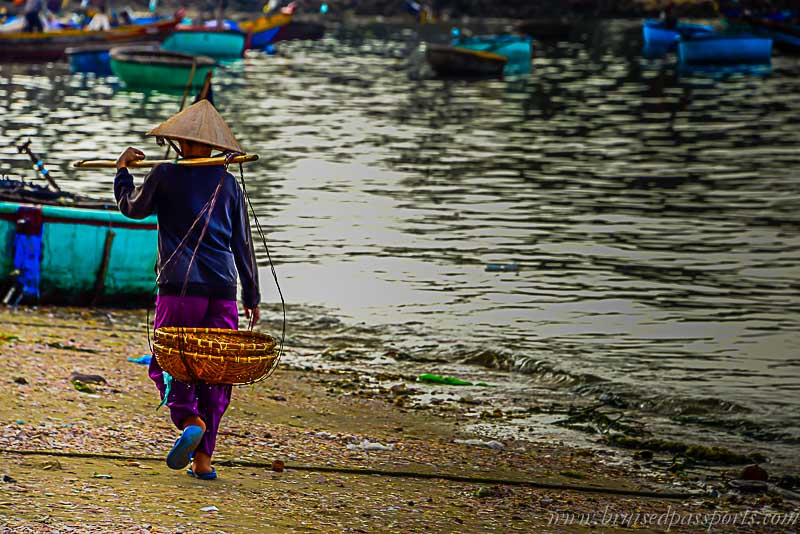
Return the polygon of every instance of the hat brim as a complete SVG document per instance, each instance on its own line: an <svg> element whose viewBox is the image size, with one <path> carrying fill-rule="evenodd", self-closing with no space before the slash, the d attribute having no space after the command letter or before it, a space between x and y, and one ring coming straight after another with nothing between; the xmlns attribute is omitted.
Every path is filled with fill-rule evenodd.
<svg viewBox="0 0 800 534"><path fill-rule="evenodd" d="M165 139L169 139L177 141L190 141L212 147L214 149L232 152L238 152L243 153L243 151L240 147L226 146L221 146L209 143L207 140L186 136L165 135L148 132L146 136L160 137Z"/></svg>

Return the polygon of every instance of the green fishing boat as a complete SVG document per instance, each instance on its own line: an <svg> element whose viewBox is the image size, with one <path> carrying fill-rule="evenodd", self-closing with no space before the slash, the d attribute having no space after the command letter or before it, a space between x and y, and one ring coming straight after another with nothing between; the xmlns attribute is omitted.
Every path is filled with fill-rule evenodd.
<svg viewBox="0 0 800 534"><path fill-rule="evenodd" d="M135 88L152 89L182 90L188 85L199 87L203 85L206 76L209 71L213 71L216 63L212 58L203 56L196 56L149 47L118 47L110 50L110 63L112 72L124 82L126 86Z"/></svg>
<svg viewBox="0 0 800 534"><path fill-rule="evenodd" d="M5 247L0 254L0 300L5 304L29 303L104 304L122 306L152 302L156 291L154 267L157 257L157 220L155 215L139 221L121 215L114 203L80 198L64 193L57 193L14 180L0 180L0 242Z"/></svg>
<svg viewBox="0 0 800 534"><path fill-rule="evenodd" d="M231 59L243 57L246 48L248 34L235 29L217 29L212 27L196 26L178 26L177 30L162 43L165 50L189 54Z"/></svg>

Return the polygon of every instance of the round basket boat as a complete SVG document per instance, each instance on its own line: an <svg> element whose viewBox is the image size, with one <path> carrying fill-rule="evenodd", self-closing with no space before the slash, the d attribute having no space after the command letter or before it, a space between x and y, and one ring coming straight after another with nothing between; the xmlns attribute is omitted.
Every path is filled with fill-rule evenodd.
<svg viewBox="0 0 800 534"><path fill-rule="evenodd" d="M190 83L193 88L202 86L209 71L213 71L216 64L214 59L204 56L196 56L149 47L133 46L121 46L110 49L110 67L114 74L122 80L127 86L145 89L157 89L174 90L183 89Z"/></svg>
<svg viewBox="0 0 800 534"><path fill-rule="evenodd" d="M245 330L236 330L212 328L163 327L155 330L153 350L159 366L174 378L187 383L227 384L240 385L253 383L265 378L272 372L278 361L278 342L272 337L262 333Z"/></svg>

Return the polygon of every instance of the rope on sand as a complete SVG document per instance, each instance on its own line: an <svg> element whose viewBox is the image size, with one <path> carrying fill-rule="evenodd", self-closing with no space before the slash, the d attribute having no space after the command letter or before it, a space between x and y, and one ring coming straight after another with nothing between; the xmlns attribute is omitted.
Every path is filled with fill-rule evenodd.
<svg viewBox="0 0 800 534"><path fill-rule="evenodd" d="M595 486L552 483L539 480L522 480L469 476L446 473L431 473L412 471L365 468L357 468L295 464L286 464L284 469L291 470L349 474L363 476L375 475L400 478L433 479L478 484L496 484L531 487L541 489L649 498L683 500L702 496L698 493L680 492L664 492ZM0 448L0 454L13 454L27 456L45 456L102 459L129 461L163 462L163 458L148 456L134 456L109 453L98 453L38 450L16 450ZM215 462L218 465L232 467L245 467L271 469L272 463L230 459Z"/></svg>

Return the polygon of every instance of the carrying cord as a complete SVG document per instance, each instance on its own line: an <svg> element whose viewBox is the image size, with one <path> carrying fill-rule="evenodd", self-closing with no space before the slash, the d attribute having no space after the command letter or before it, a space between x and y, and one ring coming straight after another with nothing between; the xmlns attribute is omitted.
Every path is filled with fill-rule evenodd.
<svg viewBox="0 0 800 534"><path fill-rule="evenodd" d="M262 227L259 221L249 195L247 192L243 171L243 164L239 162L240 180L244 196L250 208L255 224L258 233L265 248L270 266L271 272L275 281L281 302L282 308L282 330L278 356L267 374L258 381L263 380L269 377L277 367L283 353L286 329L286 316L285 301L279 283L276 271L267 244ZM253 318L251 314L250 325L250 329L252 329Z"/></svg>
<svg viewBox="0 0 800 534"><path fill-rule="evenodd" d="M281 302L282 310L282 329L278 355L270 370L259 381L268 378L276 369L284 351L286 327L286 314L285 301L262 227L256 213L246 188L243 170L243 164L239 162L240 178L242 190L254 220L256 229L261 239L265 249ZM207 229L211 214L223 180L224 175L213 195L201 210L185 235L173 252L159 270L156 281L156 285L161 275L174 258L179 249L183 247L197 225L208 211L207 219L197 243L198 247ZM148 344L152 353L154 354L150 333L149 308L147 308L146 319ZM229 152L226 156L225 168L227 172L230 160L238 154ZM254 315L252 311L248 323L248 329L252 331L254 324ZM257 268L254 256L252 257L254 273L257 277ZM182 296L185 292L188 276L188 271L182 290ZM195 248L190 265L190 269L193 262L197 248Z"/></svg>

